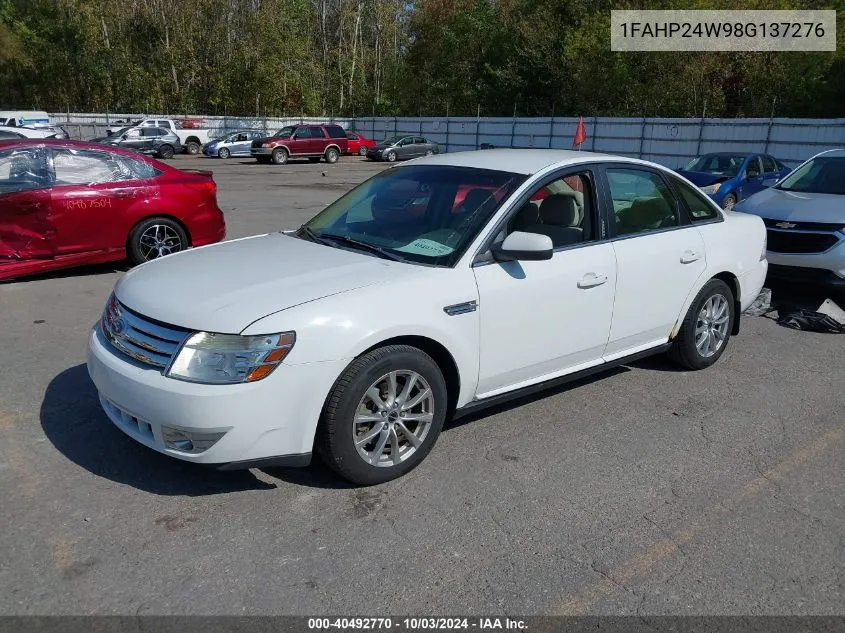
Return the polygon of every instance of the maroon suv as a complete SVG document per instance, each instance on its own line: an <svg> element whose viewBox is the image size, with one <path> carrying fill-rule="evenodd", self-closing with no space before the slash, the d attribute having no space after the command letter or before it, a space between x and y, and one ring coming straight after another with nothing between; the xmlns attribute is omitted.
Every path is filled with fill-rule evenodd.
<svg viewBox="0 0 845 633"><path fill-rule="evenodd" d="M345 130L337 124L316 125L310 124L287 126L281 129L272 136L252 141L251 154L258 162L267 163L284 164L291 158L306 157L313 162L318 162L322 157L329 163L335 163L341 155L347 151L348 141Z"/></svg>

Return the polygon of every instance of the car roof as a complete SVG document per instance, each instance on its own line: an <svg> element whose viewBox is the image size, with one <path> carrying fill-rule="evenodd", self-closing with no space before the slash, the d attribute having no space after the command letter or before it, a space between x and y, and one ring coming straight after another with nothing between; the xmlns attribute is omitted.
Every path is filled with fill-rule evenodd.
<svg viewBox="0 0 845 633"><path fill-rule="evenodd" d="M552 166L561 167L604 161L625 162L658 168L667 172L667 167L639 159L593 152L568 150L530 149L502 149L465 151L439 154L410 161L396 166L400 168L405 165L437 165L476 168L532 175Z"/></svg>
<svg viewBox="0 0 845 633"><path fill-rule="evenodd" d="M0 149L16 146L38 146L42 145L60 147L67 147L81 149L88 149L108 152L122 155L137 159L148 161L149 158L137 152L110 145L65 139L33 138L27 138L25 139L0 139ZM164 165L169 169L176 169L168 165ZM158 161L154 161L158 165L162 165Z"/></svg>
<svg viewBox="0 0 845 633"><path fill-rule="evenodd" d="M823 156L822 155L826 156L841 157L845 157L845 149L837 148L839 149L833 149L824 151L813 157Z"/></svg>

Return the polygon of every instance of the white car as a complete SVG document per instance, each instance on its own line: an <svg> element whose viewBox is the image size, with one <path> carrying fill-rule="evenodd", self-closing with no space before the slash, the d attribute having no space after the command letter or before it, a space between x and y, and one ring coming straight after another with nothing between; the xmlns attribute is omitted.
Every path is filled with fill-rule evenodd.
<svg viewBox="0 0 845 633"><path fill-rule="evenodd" d="M773 279L817 286L840 292L845 291L845 201L845 148L823 152L809 159L775 184L743 201L736 207L737 211L758 215L762 218L768 229L768 259L771 264L769 275Z"/></svg>
<svg viewBox="0 0 845 633"><path fill-rule="evenodd" d="M190 250L137 267L120 279L89 339L88 368L108 417L123 431L146 446L180 459L227 469L269 465L306 465L315 449L342 476L361 485L383 482L410 471L430 452L447 417L665 350L687 369L712 366L739 328L739 314L756 298L766 276L765 227L759 217L724 212L692 184L662 166L617 156L554 150L491 150L444 154L412 161L379 173L337 200L298 230L257 236Z"/></svg>

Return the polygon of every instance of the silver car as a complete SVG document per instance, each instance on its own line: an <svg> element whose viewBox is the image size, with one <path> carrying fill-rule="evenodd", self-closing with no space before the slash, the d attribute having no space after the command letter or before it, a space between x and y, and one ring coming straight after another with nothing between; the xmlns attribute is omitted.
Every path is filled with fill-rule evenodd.
<svg viewBox="0 0 845 633"><path fill-rule="evenodd" d="M267 136L267 131L251 129L249 130L238 130L227 134L219 138L212 140L203 147L203 152L206 156L213 157L217 157L225 159L231 156L250 156L251 144L253 140L263 138Z"/></svg>
<svg viewBox="0 0 845 633"><path fill-rule="evenodd" d="M411 135L395 136L380 142L374 147L368 150L366 155L369 160L384 160L390 162L440 153L439 145L421 136Z"/></svg>
<svg viewBox="0 0 845 633"><path fill-rule="evenodd" d="M766 181L764 185L774 185L740 202L735 208L739 211L760 216L767 227L767 255L770 278L826 287L845 291L845 148L823 152L811 158L776 183Z"/></svg>

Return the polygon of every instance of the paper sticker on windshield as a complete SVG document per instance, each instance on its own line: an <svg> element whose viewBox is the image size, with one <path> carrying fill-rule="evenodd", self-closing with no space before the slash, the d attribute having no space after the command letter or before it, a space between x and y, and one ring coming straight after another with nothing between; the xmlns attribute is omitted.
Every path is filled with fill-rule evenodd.
<svg viewBox="0 0 845 633"><path fill-rule="evenodd" d="M424 238L420 238L402 247L396 248L395 250L412 253L435 257L443 256L452 253L454 249L443 244L430 240Z"/></svg>

